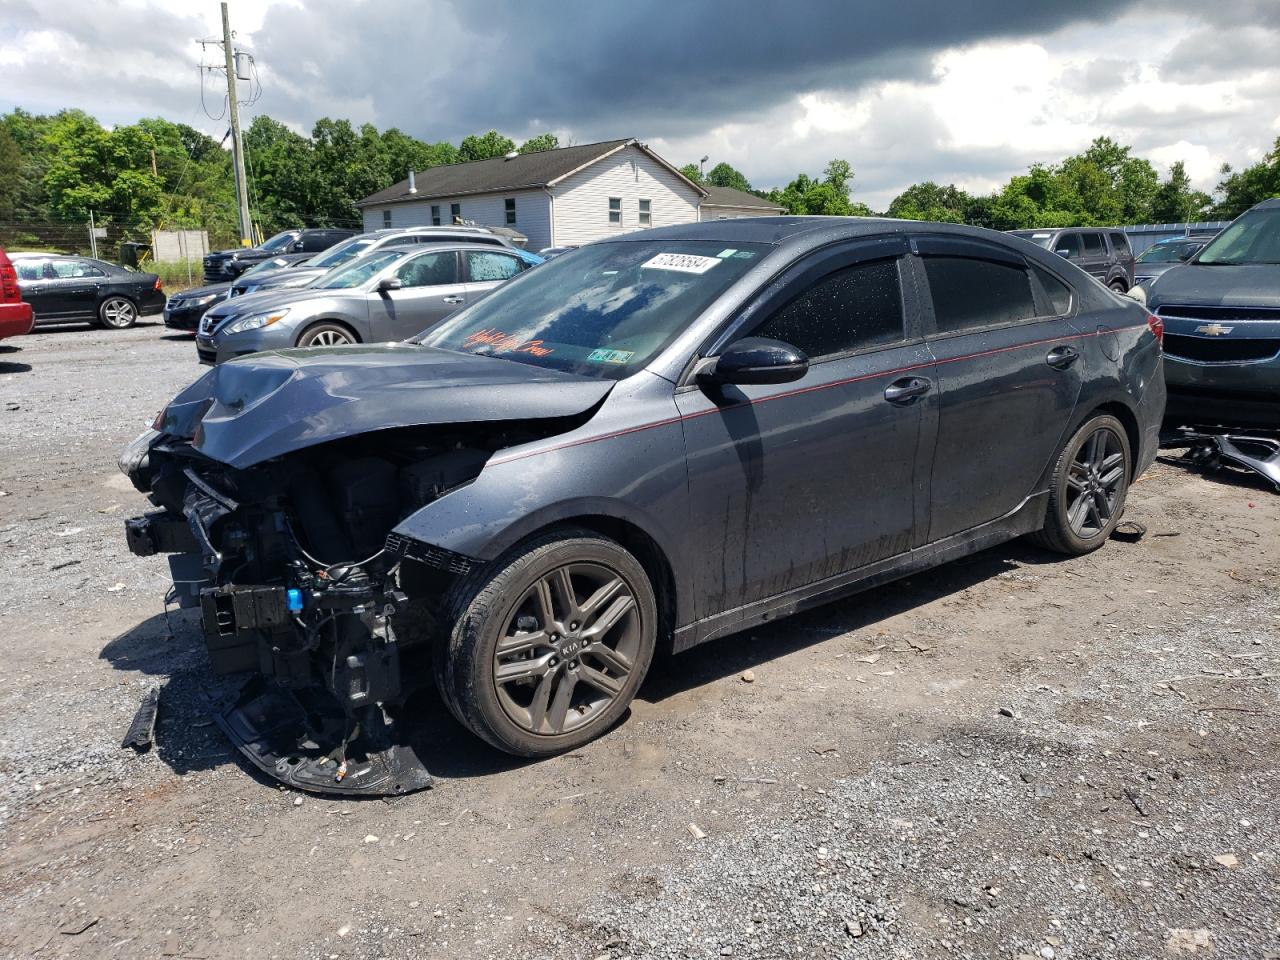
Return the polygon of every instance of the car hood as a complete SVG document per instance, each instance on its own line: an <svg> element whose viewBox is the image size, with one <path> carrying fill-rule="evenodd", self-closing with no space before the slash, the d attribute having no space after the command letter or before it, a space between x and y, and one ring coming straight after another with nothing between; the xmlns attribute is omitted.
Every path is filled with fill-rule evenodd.
<svg viewBox="0 0 1280 960"><path fill-rule="evenodd" d="M1211 265L1189 263L1176 266L1162 274L1152 286L1148 304L1153 308L1170 303L1211 306L1216 305L1280 306L1280 265L1267 264Z"/></svg>
<svg viewBox="0 0 1280 960"><path fill-rule="evenodd" d="M283 306L291 306L304 301L345 296L354 293L364 295L358 288L336 289L290 288L269 288L261 290L255 290L227 300L209 312L214 316L220 318L270 310Z"/></svg>
<svg viewBox="0 0 1280 960"><path fill-rule="evenodd" d="M221 295L227 293L232 285L228 281L195 288L186 289L171 295L170 300L181 300L196 299L210 295Z"/></svg>
<svg viewBox="0 0 1280 960"><path fill-rule="evenodd" d="M320 268L296 266L269 271L259 282L257 276L241 282L256 284L258 290L276 289L283 285L296 284L300 277L305 277L308 282L321 276L328 272L328 268Z"/></svg>
<svg viewBox="0 0 1280 960"><path fill-rule="evenodd" d="M240 469L316 444L380 430L418 426L559 418L583 414L604 400L615 381L581 377L507 360L454 352L408 343L287 350L254 354L217 366L182 392L166 407L158 427L165 434L193 439L193 447L204 455Z"/></svg>

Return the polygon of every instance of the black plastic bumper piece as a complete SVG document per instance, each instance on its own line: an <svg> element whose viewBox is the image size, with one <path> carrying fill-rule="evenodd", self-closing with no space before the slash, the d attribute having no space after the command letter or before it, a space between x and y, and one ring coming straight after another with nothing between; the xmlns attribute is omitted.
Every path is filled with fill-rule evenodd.
<svg viewBox="0 0 1280 960"><path fill-rule="evenodd" d="M189 553L198 551L200 547L185 517L178 517L166 512L157 512L125 520L126 541L131 553L141 557L153 556L158 553Z"/></svg>
<svg viewBox="0 0 1280 960"><path fill-rule="evenodd" d="M315 793L357 796L401 795L430 787L433 779L410 744L394 743L394 725L386 723L377 707L365 711L360 724L360 734L340 750L347 731L347 720L335 701L321 695L311 696L305 691L295 694L255 677L241 691L236 700L214 718L220 727L248 760L261 771L293 788Z"/></svg>

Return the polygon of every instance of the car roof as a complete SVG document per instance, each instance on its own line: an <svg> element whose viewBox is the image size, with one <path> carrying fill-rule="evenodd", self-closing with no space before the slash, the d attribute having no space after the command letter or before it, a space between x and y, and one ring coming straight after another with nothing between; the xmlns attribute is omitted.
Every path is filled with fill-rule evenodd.
<svg viewBox="0 0 1280 960"><path fill-rule="evenodd" d="M379 248L377 252L382 253L388 252L405 253L427 250L438 250L445 249L466 251L473 250L492 252L500 252L511 255L515 252L511 249L488 243L481 243L453 240L442 240L438 242L406 244L389 244Z"/></svg>

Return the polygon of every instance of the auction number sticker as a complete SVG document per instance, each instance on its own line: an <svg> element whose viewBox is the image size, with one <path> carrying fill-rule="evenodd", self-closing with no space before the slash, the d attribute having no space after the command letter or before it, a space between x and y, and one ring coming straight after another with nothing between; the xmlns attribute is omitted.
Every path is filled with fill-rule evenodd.
<svg viewBox="0 0 1280 960"><path fill-rule="evenodd" d="M592 351L588 356L588 360L596 362L600 362L616 364L626 364L634 355L634 351L617 350L602 348Z"/></svg>
<svg viewBox="0 0 1280 960"><path fill-rule="evenodd" d="M656 269L695 274L704 274L721 262L719 258L686 254L670 253L659 253L641 265L641 269Z"/></svg>

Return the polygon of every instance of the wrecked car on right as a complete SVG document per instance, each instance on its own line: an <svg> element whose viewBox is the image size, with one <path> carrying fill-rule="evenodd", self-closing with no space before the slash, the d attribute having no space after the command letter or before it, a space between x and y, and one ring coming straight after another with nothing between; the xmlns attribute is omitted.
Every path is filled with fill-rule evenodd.
<svg viewBox="0 0 1280 960"><path fill-rule="evenodd" d="M1175 425L1218 425L1252 427L1280 427L1280 202L1279 198L1262 202L1244 213L1202 248L1189 262L1172 268L1152 282L1145 302L1165 325L1165 375L1169 393L1168 416Z"/></svg>

